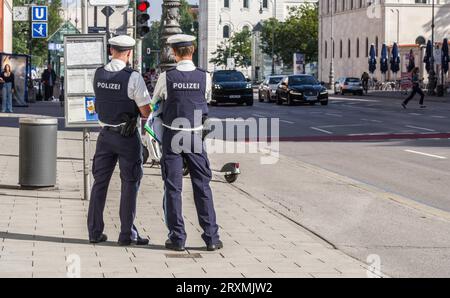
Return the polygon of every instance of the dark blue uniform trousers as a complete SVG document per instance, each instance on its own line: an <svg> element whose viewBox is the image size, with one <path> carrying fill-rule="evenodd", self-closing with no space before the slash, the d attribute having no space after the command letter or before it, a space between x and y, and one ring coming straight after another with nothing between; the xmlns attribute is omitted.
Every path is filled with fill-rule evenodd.
<svg viewBox="0 0 450 298"><path fill-rule="evenodd" d="M165 128L162 143L163 150L161 162L162 174L165 183L163 208L164 208L166 224L169 230L169 239L175 244L184 246L186 239L186 235L182 213L182 202L183 158L186 160L190 173L194 196L194 200L198 216L199 223L204 232L202 237L206 244L215 244L219 241L218 228L211 189L209 185L212 177L209 161L201 139L201 135L189 132L181 132L175 131ZM181 133L187 135L191 138L191 149L180 153L171 146L172 140L177 133ZM194 153L194 140L200 145L200 153Z"/></svg>
<svg viewBox="0 0 450 298"><path fill-rule="evenodd" d="M104 227L103 213L105 206L108 187L112 175L118 160L120 169L121 187L120 211L121 229L119 241L135 240L138 235L137 230L133 224L136 212L136 201L141 179L143 175L142 162L142 148L140 136L137 131L132 137L123 137L119 133L102 129L98 137L96 150L93 163L93 174L95 181L91 193L88 217L88 229L90 238L97 238L103 233Z"/></svg>

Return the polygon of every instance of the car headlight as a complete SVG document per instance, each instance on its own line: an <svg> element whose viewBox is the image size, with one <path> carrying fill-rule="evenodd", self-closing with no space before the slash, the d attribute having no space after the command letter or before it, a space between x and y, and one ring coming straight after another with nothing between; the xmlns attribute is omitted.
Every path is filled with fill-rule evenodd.
<svg viewBox="0 0 450 298"><path fill-rule="evenodd" d="M304 94L302 92L294 91L293 92L291 89L290 94L295 95L299 95L300 96Z"/></svg>
<svg viewBox="0 0 450 298"><path fill-rule="evenodd" d="M320 92L321 95L325 95L329 93L328 92L327 90L324 90Z"/></svg>
<svg viewBox="0 0 450 298"><path fill-rule="evenodd" d="M216 89L222 89L222 86L218 84L215 84L214 87Z"/></svg>
<svg viewBox="0 0 450 298"><path fill-rule="evenodd" d="M251 89L252 88L252 84L250 83L249 82L246 86L247 89Z"/></svg>

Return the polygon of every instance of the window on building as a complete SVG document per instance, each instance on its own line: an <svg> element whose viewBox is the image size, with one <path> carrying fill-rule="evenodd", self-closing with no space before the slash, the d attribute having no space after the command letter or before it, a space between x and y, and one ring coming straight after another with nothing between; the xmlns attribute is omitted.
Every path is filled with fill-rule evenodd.
<svg viewBox="0 0 450 298"><path fill-rule="evenodd" d="M325 41L324 50L325 59L327 59L328 53L327 55L328 50L327 45L327 41Z"/></svg>
<svg viewBox="0 0 450 298"><path fill-rule="evenodd" d="M352 57L351 56L351 42L349 38L348 40L348 58Z"/></svg>
<svg viewBox="0 0 450 298"><path fill-rule="evenodd" d="M339 50L340 52L339 55L341 59L343 56L343 43L341 39L340 41L340 42L339 48L340 46Z"/></svg>
<svg viewBox="0 0 450 298"><path fill-rule="evenodd" d="M356 43L356 56L358 59L360 55L360 51L359 38L357 38Z"/></svg>
<svg viewBox="0 0 450 298"><path fill-rule="evenodd" d="M335 57L335 43L333 39L332 48L332 56L334 60Z"/></svg>
<svg viewBox="0 0 450 298"><path fill-rule="evenodd" d="M337 12L337 0L334 0L334 12Z"/></svg>
<svg viewBox="0 0 450 298"><path fill-rule="evenodd" d="M377 58L378 56L378 43L379 45L378 35L375 40L375 51Z"/></svg>
<svg viewBox="0 0 450 298"><path fill-rule="evenodd" d="M367 37L366 36L365 51L365 56L368 57L369 47L369 41Z"/></svg>
<svg viewBox="0 0 450 298"><path fill-rule="evenodd" d="M249 8L249 0L243 0L243 7L245 8Z"/></svg>
<svg viewBox="0 0 450 298"><path fill-rule="evenodd" d="M363 6L363 0L359 0L359 8L362 8Z"/></svg>
<svg viewBox="0 0 450 298"><path fill-rule="evenodd" d="M248 25L244 25L242 28L242 31L250 31L250 27Z"/></svg>
<svg viewBox="0 0 450 298"><path fill-rule="evenodd" d="M223 38L229 38L230 36L230 27L229 25L225 25L223 28Z"/></svg>
<svg viewBox="0 0 450 298"><path fill-rule="evenodd" d="M224 0L224 7L226 8L230 8L230 0Z"/></svg>
<svg viewBox="0 0 450 298"><path fill-rule="evenodd" d="M263 0L262 2L263 8L268 8L268 0Z"/></svg>
<svg viewBox="0 0 450 298"><path fill-rule="evenodd" d="M350 0L350 9L353 9L354 7L354 0Z"/></svg>
<svg viewBox="0 0 450 298"><path fill-rule="evenodd" d="M345 3L346 5L345 0L342 0L341 4L342 2L341 11L344 11L345 9Z"/></svg>

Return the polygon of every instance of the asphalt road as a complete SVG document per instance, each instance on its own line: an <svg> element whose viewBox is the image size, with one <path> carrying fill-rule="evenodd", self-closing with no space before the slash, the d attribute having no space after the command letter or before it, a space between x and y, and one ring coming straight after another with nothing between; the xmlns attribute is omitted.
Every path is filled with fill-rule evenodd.
<svg viewBox="0 0 450 298"><path fill-rule="evenodd" d="M370 255L375 254L381 257L384 272L392 276L412 277L425 276L450 276L450 226L448 220L450 213L450 103L435 100L428 102L428 109L420 109L417 102L412 101L406 111L400 106L401 98L341 96L331 97L330 106L297 105L292 107L256 102L254 107L241 107L225 106L211 108L211 115L221 119L229 117L255 118L268 117L278 117L280 122L280 162L269 166L261 166L258 159L250 155L226 155L220 160L234 159L240 161L244 171L236 186L253 195L265 198L276 206L278 210L305 226L348 254L363 261ZM326 176L336 174L340 182L332 185L323 184L303 176L303 169L310 165L318 169L316 174ZM340 184L354 184L357 189L360 183L375 190L368 195L365 191L360 191L360 196L347 192ZM448 219L425 215L427 208L442 214ZM390 201L397 195L402 198L400 204L394 204ZM235 125L246 125L241 120Z"/></svg>

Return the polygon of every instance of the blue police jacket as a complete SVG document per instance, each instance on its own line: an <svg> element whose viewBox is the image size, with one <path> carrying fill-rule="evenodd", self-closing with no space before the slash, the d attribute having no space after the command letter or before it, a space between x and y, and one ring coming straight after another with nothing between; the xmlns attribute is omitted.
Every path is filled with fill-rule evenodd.
<svg viewBox="0 0 450 298"><path fill-rule="evenodd" d="M126 67L120 71L114 72L107 71L102 67L96 70L94 81L94 90L96 98L95 103L96 112L98 113L98 117L101 122L111 125L118 125L124 122L124 114L127 114L131 117L137 117L139 114L139 110L134 100L128 97L128 85L130 77L134 70Z"/></svg>
<svg viewBox="0 0 450 298"><path fill-rule="evenodd" d="M166 127L174 127L173 121L178 118L185 118L191 127L179 127L191 129L202 126L202 120L203 116L208 114L208 107L205 99L206 85L206 80L207 72L198 68L193 71L180 71L175 68L166 72L167 96L163 106L163 122Z"/></svg>

